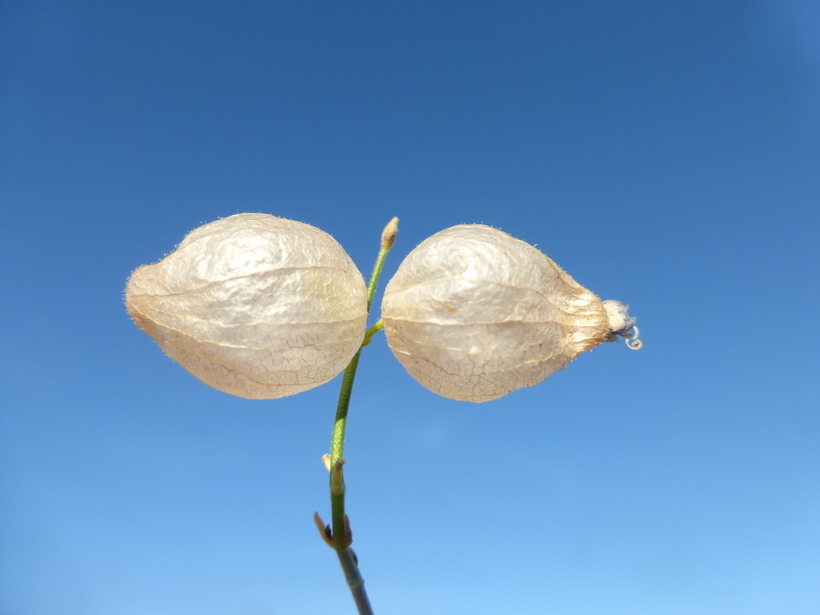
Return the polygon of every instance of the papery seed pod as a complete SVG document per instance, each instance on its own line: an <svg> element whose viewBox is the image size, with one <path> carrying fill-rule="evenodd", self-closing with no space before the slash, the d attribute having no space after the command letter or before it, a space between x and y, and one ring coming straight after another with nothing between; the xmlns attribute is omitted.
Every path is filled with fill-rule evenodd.
<svg viewBox="0 0 820 615"><path fill-rule="evenodd" d="M425 240L408 255L386 287L382 305L384 328L390 348L409 373L425 387L447 398L477 402L494 400L520 388L537 384L566 365L576 356L619 334L629 336L636 319L629 318L625 305L615 301L602 302L596 295L578 284L555 263L532 246L501 231L482 225L459 225L440 232Z"/></svg>
<svg viewBox="0 0 820 615"><path fill-rule="evenodd" d="M325 383L342 371L360 347L365 331L367 312L366 288L362 275L336 239L313 226L264 214L239 214L201 226L188 234L175 251L157 264L140 267L131 276L126 291L127 310L137 325L151 336L171 358L209 386L240 397L260 399L277 398L298 393Z"/></svg>

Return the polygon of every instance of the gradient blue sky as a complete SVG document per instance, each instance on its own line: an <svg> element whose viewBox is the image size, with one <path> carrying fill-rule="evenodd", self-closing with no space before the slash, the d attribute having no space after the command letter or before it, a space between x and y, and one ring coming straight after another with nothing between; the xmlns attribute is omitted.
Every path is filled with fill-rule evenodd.
<svg viewBox="0 0 820 615"><path fill-rule="evenodd" d="M382 227L395 214L402 227L384 276L422 239L455 223L486 223L537 245L591 291L631 304L646 343L639 353L615 344L596 349L540 385L479 406L435 397L407 375L379 337L363 356L352 405L347 452L349 509L364 575L377 613L561 615L816 615L820 610L820 358L816 339L820 283L820 10L814 1L605 2L118 2L11 0L0 4L0 563L0 615L262 615L354 613L335 555L319 540L310 515L329 511L322 456L328 445L339 380L298 396L267 402L240 400L207 388L168 359L128 319L121 300L130 270L159 259L199 224L239 212L266 212L314 224L335 236L368 274Z"/></svg>

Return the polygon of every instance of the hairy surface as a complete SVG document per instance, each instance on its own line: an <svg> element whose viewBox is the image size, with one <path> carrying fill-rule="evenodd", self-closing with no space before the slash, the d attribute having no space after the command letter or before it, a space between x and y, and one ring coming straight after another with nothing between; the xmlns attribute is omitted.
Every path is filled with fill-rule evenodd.
<svg viewBox="0 0 820 615"><path fill-rule="evenodd" d="M483 225L460 225L441 231L423 242L408 255L385 290L382 312L388 344L396 357L416 380L435 393L458 400L480 402L496 399L520 388L537 384L554 372L563 368L577 355L598 345L609 337L610 329L606 311L598 297L578 284L555 263L534 247L503 232Z"/></svg>
<svg viewBox="0 0 820 615"><path fill-rule="evenodd" d="M126 306L135 323L155 340L167 355L209 386L245 398L277 398L304 391L329 381L344 369L362 343L367 318L366 289L362 275L341 246L329 234L309 225L264 214L238 214L197 228L184 238L177 250L158 263L138 268L131 276L126 291Z"/></svg>

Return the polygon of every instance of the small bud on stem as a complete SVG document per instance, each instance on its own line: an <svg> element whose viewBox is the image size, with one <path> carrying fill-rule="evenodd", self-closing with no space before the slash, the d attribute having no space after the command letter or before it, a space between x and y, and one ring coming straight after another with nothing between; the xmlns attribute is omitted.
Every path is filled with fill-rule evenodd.
<svg viewBox="0 0 820 615"><path fill-rule="evenodd" d="M381 238L382 249L387 250L391 249L395 241L398 231L399 217L394 217L386 226L383 231Z"/></svg>

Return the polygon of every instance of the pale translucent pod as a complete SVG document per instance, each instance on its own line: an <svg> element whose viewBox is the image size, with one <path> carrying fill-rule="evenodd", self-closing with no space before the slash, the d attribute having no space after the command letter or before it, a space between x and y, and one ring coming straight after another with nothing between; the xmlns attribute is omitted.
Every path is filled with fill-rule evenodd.
<svg viewBox="0 0 820 615"><path fill-rule="evenodd" d="M136 324L153 338L170 357L210 387L245 398L277 398L305 391L329 381L345 368L362 343L367 319L366 287L362 275L341 246L330 235L310 225L265 214L237 214L197 228L185 237L177 250L158 263L138 268L131 276L126 291L126 308Z"/></svg>
<svg viewBox="0 0 820 615"><path fill-rule="evenodd" d="M435 393L458 400L478 402L494 400L520 388L535 385L573 360L577 355L628 331L635 323L621 302L603 302L593 293L578 284L555 263L532 246L498 230L482 225L459 225L440 232L425 240L407 256L386 288L381 310L387 341L393 353L415 379Z"/></svg>

